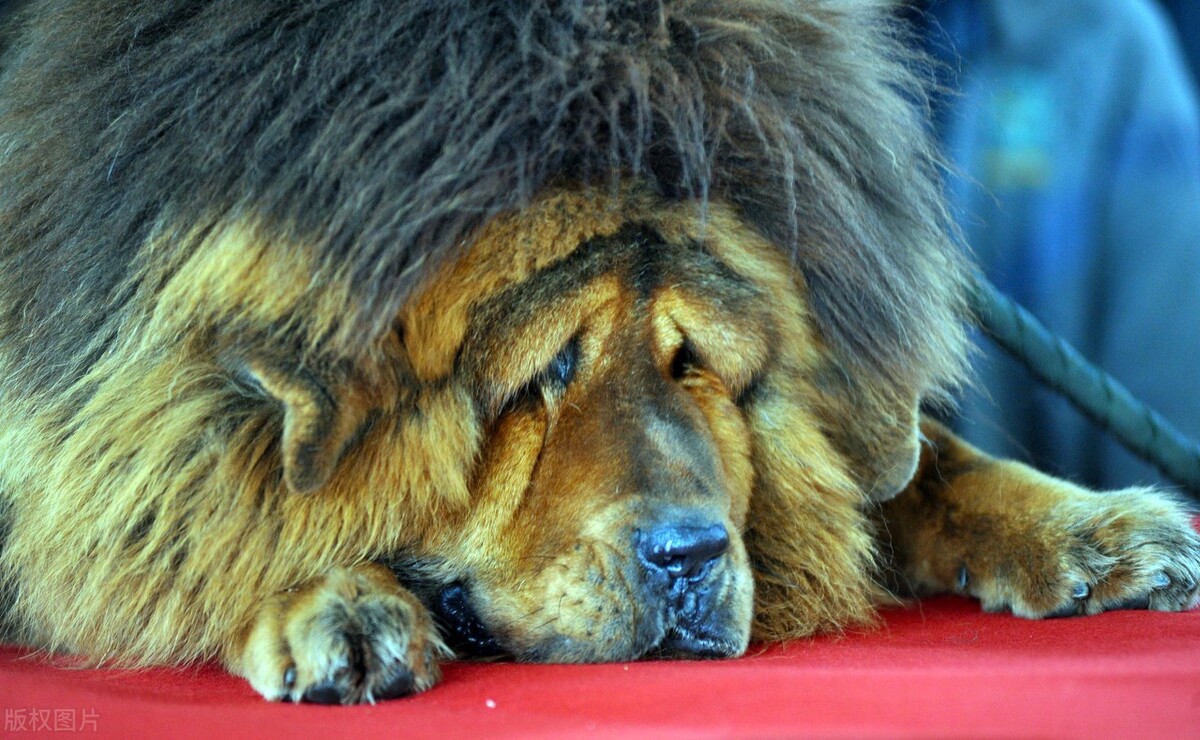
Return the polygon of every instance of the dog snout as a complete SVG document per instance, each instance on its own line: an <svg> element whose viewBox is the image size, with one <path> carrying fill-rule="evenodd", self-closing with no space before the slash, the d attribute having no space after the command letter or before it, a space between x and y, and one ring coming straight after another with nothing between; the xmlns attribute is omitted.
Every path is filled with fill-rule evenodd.
<svg viewBox="0 0 1200 740"><path fill-rule="evenodd" d="M667 523L635 531L635 539L637 551L646 569L653 574L663 573L673 581L679 579L698 580L706 575L712 563L721 557L729 547L729 534L724 524L716 523L697 525L684 525Z"/></svg>

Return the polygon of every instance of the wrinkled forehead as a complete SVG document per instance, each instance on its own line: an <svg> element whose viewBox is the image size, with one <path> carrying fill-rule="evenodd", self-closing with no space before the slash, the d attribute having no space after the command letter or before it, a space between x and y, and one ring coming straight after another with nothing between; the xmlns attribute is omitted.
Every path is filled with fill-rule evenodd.
<svg viewBox="0 0 1200 740"><path fill-rule="evenodd" d="M705 332L712 351L721 351L720 342L737 338L744 354L747 340L767 345L773 317L792 325L787 330L807 332L803 284L782 250L747 227L732 209L716 202L703 209L697 204L665 202L645 193L560 190L545 195L520 212L497 217L481 229L463 253L437 270L406 305L400 316L410 347L420 347L413 359L415 372L426 381L449 374L463 345L491 344L479 354L520 343L519 336L534 334L545 346L560 346L593 313L605 304L653 306L656 320L689 325L693 332Z"/></svg>

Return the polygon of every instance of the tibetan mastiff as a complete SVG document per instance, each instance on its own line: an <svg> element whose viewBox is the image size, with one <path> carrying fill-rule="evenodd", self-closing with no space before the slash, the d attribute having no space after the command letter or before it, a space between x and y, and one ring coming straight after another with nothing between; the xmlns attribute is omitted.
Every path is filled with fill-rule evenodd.
<svg viewBox="0 0 1200 740"><path fill-rule="evenodd" d="M884 3L862 0L41 0L21 6L7 25L0 91L0 602L6 640L122 665L217 659L268 698L354 704L428 689L451 650L557 663L740 655L751 640L780 640L870 622L875 606L903 594L961 592L1028 618L1120 608L1187 609L1196 602L1200 547L1184 508L1154 490L1094 493L971 449L921 412L949 398L966 373L966 265L941 201L940 162L927 142L921 66Z"/></svg>

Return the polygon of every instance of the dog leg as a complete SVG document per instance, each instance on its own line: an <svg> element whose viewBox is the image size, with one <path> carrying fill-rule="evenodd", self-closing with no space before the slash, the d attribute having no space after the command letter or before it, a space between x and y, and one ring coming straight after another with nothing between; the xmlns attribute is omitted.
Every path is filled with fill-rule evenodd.
<svg viewBox="0 0 1200 740"><path fill-rule="evenodd" d="M225 661L230 670L248 679L254 688L268 699L348 704L388 699L427 690L441 678L437 660L448 653L426 608L381 565L367 564L335 570L303 586L268 597L247 629L238 653Z"/></svg>
<svg viewBox="0 0 1200 740"><path fill-rule="evenodd" d="M921 458L915 479L903 493L880 507L883 552L891 555L892 585L915 594L957 592L977 597L988 611L1009 610L1018 615L1032 618L1094 613L1132 607L1174 612L1196 606L1200 581L1200 543L1185 507L1167 495L1147 488L1097 493L1038 472L1022 464L989 458L935 423L924 420Z"/></svg>

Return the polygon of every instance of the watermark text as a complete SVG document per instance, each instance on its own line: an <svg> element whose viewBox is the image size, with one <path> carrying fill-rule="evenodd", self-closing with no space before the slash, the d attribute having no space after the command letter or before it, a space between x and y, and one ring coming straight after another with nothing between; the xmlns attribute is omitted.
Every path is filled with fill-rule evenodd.
<svg viewBox="0 0 1200 740"><path fill-rule="evenodd" d="M98 728L99 714L95 709L19 707L4 709L4 733L37 732L62 732L67 733L96 732Z"/></svg>

